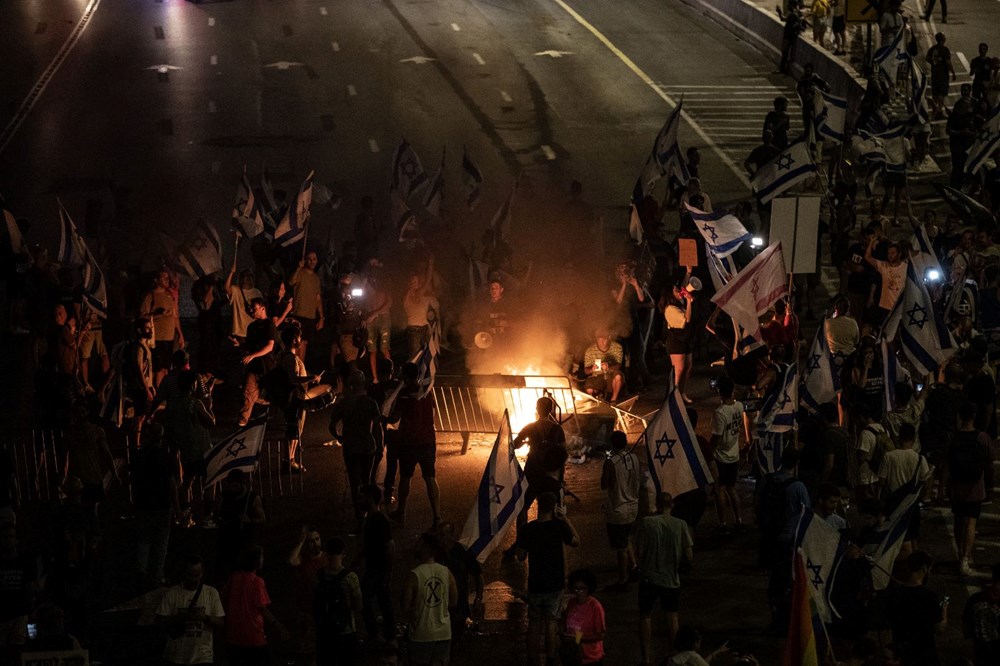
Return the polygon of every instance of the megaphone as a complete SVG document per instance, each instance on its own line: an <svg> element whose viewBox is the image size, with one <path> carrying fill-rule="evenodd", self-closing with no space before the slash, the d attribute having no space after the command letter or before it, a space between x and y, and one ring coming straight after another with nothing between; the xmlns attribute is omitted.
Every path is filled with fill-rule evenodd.
<svg viewBox="0 0 1000 666"><path fill-rule="evenodd" d="M475 333L474 340L475 346L481 349L487 349L493 344L493 336L489 332L483 331Z"/></svg>
<svg viewBox="0 0 1000 666"><path fill-rule="evenodd" d="M700 279L696 277L692 276L685 285L685 289L690 293L696 292L701 290L703 285Z"/></svg>

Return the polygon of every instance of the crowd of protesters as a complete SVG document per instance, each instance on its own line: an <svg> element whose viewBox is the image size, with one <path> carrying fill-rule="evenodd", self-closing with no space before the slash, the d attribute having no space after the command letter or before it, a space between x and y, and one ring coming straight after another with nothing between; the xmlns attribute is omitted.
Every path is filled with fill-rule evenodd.
<svg viewBox="0 0 1000 666"><path fill-rule="evenodd" d="M530 275L498 230L488 231L470 264L484 279L460 324L460 297L445 288L434 253L414 242L387 253L386 231L367 196L343 250L275 247L265 238L250 240L253 262L194 280L188 299L170 261L149 274L111 256L107 265L108 313L101 318L86 304L80 270L53 262L44 246L11 260L4 325L23 339L33 381L33 422L68 432L57 442L60 486L44 559L19 549L16 471L9 456L2 462L0 647L5 658L19 651L72 650L87 645L96 560L105 552L100 507L127 474L132 496L135 593L163 589L155 616L163 628L167 664L216 662L215 629L231 664L269 664L269 642L289 641L301 663L443 664L482 616L485 583L480 562L457 540L455 527L441 519L433 408L414 360L434 335L446 342L466 327L500 350L520 322L518 285ZM604 653L608 621L600 598L637 587L641 663L704 664L729 650L705 651L699 630L680 621L682 578L694 558L693 531L713 504L720 535L738 534L753 521L760 533L759 566L769 572L767 599L776 636L788 630L794 536L803 505L841 533L848 552L837 594L843 617L828 628L837 652L854 664L939 664L934 637L950 622L961 623L979 664L996 664L1000 651L1000 565L993 565L991 584L968 600L960 617L936 591L932 571L972 579L992 563L975 561L976 524L992 490L997 427L997 366L1000 361L1000 254L995 217L1000 201L996 164L969 176L962 167L971 141L994 104L998 66L981 44L972 82L949 110L946 97L951 55L941 34L926 63L930 64L933 115L947 113L952 185L980 204L988 218L932 210L913 216L905 167L923 160L926 149L888 154L879 197L848 147L834 151L822 221L839 294L817 298L818 274L806 276L760 320L762 345L738 354L739 334L726 314L710 306L711 274L679 266L679 237L705 243L683 204L712 212L712 199L699 185L697 149L687 152L688 184L671 183L663 203L649 197L638 209L647 242L614 258L600 308L563 362L581 390L614 404L651 386L659 363L687 403L710 404L713 415L697 440L716 483L676 497L658 492L649 505L644 463L618 431L610 436L600 478L614 577L602 586L590 569L567 571L564 548L583 544L561 498L567 444L550 401L538 401L538 419L517 437L529 444L527 505L535 505L535 521L522 511L509 555L527 561L528 658L531 663L616 664L629 657ZM315 526L304 526L286 561L294 576L295 615L273 614L263 571L264 502L242 470L205 486L205 460L216 426L246 427L264 412L284 423L283 474L308 474L301 452L306 416L329 406L330 442L342 448L353 520L344 534L323 539ZM789 364L802 362L805 335L799 327L822 328L841 388L835 400L798 413L798 430L773 472L757 465L753 404L771 392ZM882 355L880 334L905 285L909 264L916 264L958 349L935 373L921 377L901 354ZM920 485L920 498L885 590L874 586L873 541L910 482ZM951 510L957 559L953 569L935 563L920 546L922 514L938 506ZM165 587L172 531L197 527L218 530L217 553L182 557L176 585ZM751 174L789 145L788 100L780 97L762 125L762 143L744 163ZM411 479L419 466L432 520L410 554L397 544L393 530L406 525ZM854 129L889 126L895 88L872 77ZM832 12L835 49L845 49L842 1L812 3L814 40L824 43L823 19ZM812 123L812 96L827 85L807 66L798 88L805 123ZM769 209L742 201L734 212L754 232L768 235ZM573 182L566 216L593 228L595 217ZM715 395L697 394L691 372L713 360L706 350L718 352L710 369ZM666 652L652 645L655 606L666 614ZM898 2L883 11L882 40L898 26ZM886 361L904 369L895 386L886 387ZM797 7L788 14L790 43L802 29ZM397 585L391 572L408 559L416 563ZM751 503L738 487L749 474L756 480ZM663 219L679 204L679 233ZM743 266L755 252L748 243L734 257ZM795 59L789 43L781 69ZM757 663L740 653L733 663Z"/></svg>

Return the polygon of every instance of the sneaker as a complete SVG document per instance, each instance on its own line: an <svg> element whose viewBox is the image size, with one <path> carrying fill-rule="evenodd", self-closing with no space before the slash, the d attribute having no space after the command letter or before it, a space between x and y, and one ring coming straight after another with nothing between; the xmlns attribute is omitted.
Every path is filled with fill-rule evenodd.
<svg viewBox="0 0 1000 666"><path fill-rule="evenodd" d="M575 464L581 464L585 463L587 458L585 453L581 453L579 456L573 457L568 458L568 462Z"/></svg>

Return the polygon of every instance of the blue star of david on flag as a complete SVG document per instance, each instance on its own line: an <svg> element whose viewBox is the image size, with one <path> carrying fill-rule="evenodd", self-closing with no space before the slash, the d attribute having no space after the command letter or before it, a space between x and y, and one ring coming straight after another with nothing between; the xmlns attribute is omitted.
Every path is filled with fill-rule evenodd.
<svg viewBox="0 0 1000 666"><path fill-rule="evenodd" d="M719 236L714 226L705 223L702 228L706 233L708 233L712 241L718 240Z"/></svg>
<svg viewBox="0 0 1000 666"><path fill-rule="evenodd" d="M821 357L819 354L812 354L807 361L806 367L808 371L814 371L820 369Z"/></svg>
<svg viewBox="0 0 1000 666"><path fill-rule="evenodd" d="M246 449L245 438L241 438L237 439L234 439L230 445L226 450L226 455L232 457L238 457L240 453Z"/></svg>
<svg viewBox="0 0 1000 666"><path fill-rule="evenodd" d="M778 170L788 170L796 163L789 152L780 156L777 161L777 166Z"/></svg>
<svg viewBox="0 0 1000 666"><path fill-rule="evenodd" d="M490 483L493 493L493 502L497 504L502 504L501 494L505 487L505 486L496 483L496 480L494 476L490 476Z"/></svg>
<svg viewBox="0 0 1000 666"><path fill-rule="evenodd" d="M811 560L807 560L806 568L812 573L812 577L811 581L814 586L821 586L824 582L821 573L823 566L822 564L814 564Z"/></svg>
<svg viewBox="0 0 1000 666"><path fill-rule="evenodd" d="M676 440L670 439L664 434L661 438L656 441L656 449L654 457L661 465L664 464L667 459L673 459L674 457L673 449L676 443Z"/></svg>
<svg viewBox="0 0 1000 666"><path fill-rule="evenodd" d="M926 308L918 303L914 303L913 307L907 312L909 326L916 326L921 330L928 320L928 314Z"/></svg>

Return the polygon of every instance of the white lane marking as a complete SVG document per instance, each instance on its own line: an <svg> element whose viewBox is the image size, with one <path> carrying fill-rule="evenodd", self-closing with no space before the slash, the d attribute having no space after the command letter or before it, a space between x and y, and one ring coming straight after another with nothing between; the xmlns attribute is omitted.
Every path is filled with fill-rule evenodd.
<svg viewBox="0 0 1000 666"><path fill-rule="evenodd" d="M320 7L319 9L319 13L324 16L327 16L328 14L326 7Z"/></svg>
<svg viewBox="0 0 1000 666"><path fill-rule="evenodd" d="M347 91L350 97L351 96L356 96L357 92L355 86L351 84L350 84L348 85L347 86Z"/></svg>
<svg viewBox="0 0 1000 666"><path fill-rule="evenodd" d="M209 19L208 17L208 26L210 27L214 27L216 22L215 18L210 17Z"/></svg>
<svg viewBox="0 0 1000 666"><path fill-rule="evenodd" d="M969 63L964 53L960 52L956 52L956 55L961 64L964 69L966 74L971 72Z"/></svg>
<svg viewBox="0 0 1000 666"><path fill-rule="evenodd" d="M501 98L504 102L508 102L508 103L513 101L512 98L506 91L500 90L499 93Z"/></svg>
<svg viewBox="0 0 1000 666"><path fill-rule="evenodd" d="M639 78L669 105L671 109L676 108L677 103L657 86L656 82L601 32L571 7L563 0L552 0L557 4L604 45ZM749 188L750 184L745 171L740 167L714 142L708 136L697 122L687 112L682 111L682 117L706 145L710 146L722 161L729 168L739 181Z"/></svg>
<svg viewBox="0 0 1000 666"><path fill-rule="evenodd" d="M30 112L41 95L82 35L98 8L101 0L91 0L84 10L80 18L67 38L53 59L40 76L14 115L0 134L0 153L5 149Z"/></svg>
<svg viewBox="0 0 1000 666"><path fill-rule="evenodd" d="M713 90L720 89L760 89L771 90L777 92L785 92L771 85L762 85L758 86L748 85L724 85L676 84L669 86L674 89L681 89L685 90L692 89L709 89ZM661 84L661 86L666 87L666 84Z"/></svg>
<svg viewBox="0 0 1000 666"><path fill-rule="evenodd" d="M211 170L213 174L218 174L221 168L221 163L218 161L213 161L211 165Z"/></svg>
<svg viewBox="0 0 1000 666"><path fill-rule="evenodd" d="M215 102L213 101L209 101L207 105L208 114L209 113L216 113L217 111L217 107Z"/></svg>
<svg viewBox="0 0 1000 666"><path fill-rule="evenodd" d="M453 31L458 32L462 31L461 30L460 26L456 23L451 23L451 27Z"/></svg>
<svg viewBox="0 0 1000 666"><path fill-rule="evenodd" d="M413 63L419 65L425 64L432 61L434 61L437 59L424 56L415 56L399 60L400 63Z"/></svg>
<svg viewBox="0 0 1000 666"><path fill-rule="evenodd" d="M545 51L537 52L532 55L539 57L550 57L554 59L558 59L564 56L569 55L573 55L573 52L566 51L550 50Z"/></svg>
<svg viewBox="0 0 1000 666"><path fill-rule="evenodd" d="M335 53L340 51L340 47L338 42L332 40L331 45L332 49Z"/></svg>
<svg viewBox="0 0 1000 666"><path fill-rule="evenodd" d="M485 60L483 59L481 55L477 53L473 53L472 56L476 61L481 66L486 64Z"/></svg>
<svg viewBox="0 0 1000 666"><path fill-rule="evenodd" d="M210 64L214 66L218 64L218 56L213 54L210 58Z"/></svg>
<svg viewBox="0 0 1000 666"><path fill-rule="evenodd" d="M554 150L548 145L541 145L540 147L542 151L548 160L551 161L556 159L556 154Z"/></svg>
<svg viewBox="0 0 1000 666"><path fill-rule="evenodd" d="M368 141L369 147L372 153L378 153L379 151L379 147L375 139L369 139Z"/></svg>

